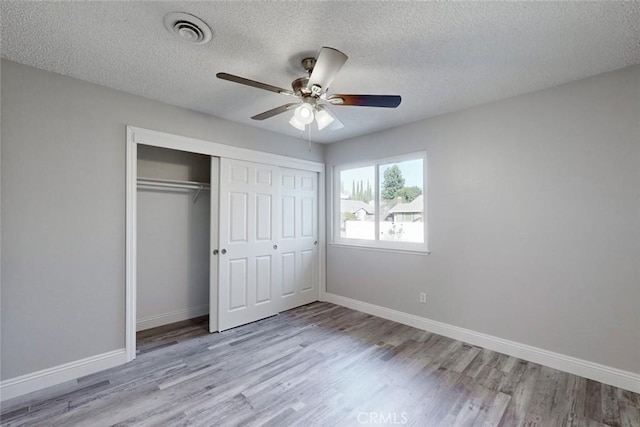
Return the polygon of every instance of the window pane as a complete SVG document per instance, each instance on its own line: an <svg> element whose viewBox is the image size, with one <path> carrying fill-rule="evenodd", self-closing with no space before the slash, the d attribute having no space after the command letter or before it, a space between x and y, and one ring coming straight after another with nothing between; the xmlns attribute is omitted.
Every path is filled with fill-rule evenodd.
<svg viewBox="0 0 640 427"><path fill-rule="evenodd" d="M374 192L375 184L375 171L374 166L364 167L344 170L340 171L340 237L345 238L375 240L375 196Z"/></svg>
<svg viewBox="0 0 640 427"><path fill-rule="evenodd" d="M379 189L380 211L379 226L380 240L424 243L424 237L423 158L379 165L379 173L380 185Z"/></svg>

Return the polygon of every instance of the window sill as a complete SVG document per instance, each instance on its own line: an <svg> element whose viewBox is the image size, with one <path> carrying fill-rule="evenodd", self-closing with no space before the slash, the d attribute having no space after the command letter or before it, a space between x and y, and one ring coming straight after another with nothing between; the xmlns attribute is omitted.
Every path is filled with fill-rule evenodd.
<svg viewBox="0 0 640 427"><path fill-rule="evenodd" d="M328 246L333 247L352 249L360 250L364 250L378 252L398 253L422 256L426 256L431 254L431 251L419 250L403 249L369 246L356 244L334 243L328 243Z"/></svg>

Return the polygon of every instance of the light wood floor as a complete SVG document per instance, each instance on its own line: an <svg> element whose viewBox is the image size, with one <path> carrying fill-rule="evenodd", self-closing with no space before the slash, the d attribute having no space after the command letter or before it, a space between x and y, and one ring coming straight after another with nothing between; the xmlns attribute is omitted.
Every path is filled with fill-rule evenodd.
<svg viewBox="0 0 640 427"><path fill-rule="evenodd" d="M207 334L205 320L186 322L139 333L138 359L128 364L8 402L2 409L1 425L102 426L118 425L199 426L255 425L288 426L360 426L364 425L463 426L467 425L534 426L640 426L640 395L327 303L316 303L219 334Z"/></svg>

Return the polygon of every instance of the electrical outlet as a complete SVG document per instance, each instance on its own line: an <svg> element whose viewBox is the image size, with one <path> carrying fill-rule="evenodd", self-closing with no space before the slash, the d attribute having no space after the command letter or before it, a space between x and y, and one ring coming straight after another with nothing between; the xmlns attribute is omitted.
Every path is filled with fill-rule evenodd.
<svg viewBox="0 0 640 427"><path fill-rule="evenodd" d="M426 292L420 292L419 297L420 304L421 303L426 304Z"/></svg>

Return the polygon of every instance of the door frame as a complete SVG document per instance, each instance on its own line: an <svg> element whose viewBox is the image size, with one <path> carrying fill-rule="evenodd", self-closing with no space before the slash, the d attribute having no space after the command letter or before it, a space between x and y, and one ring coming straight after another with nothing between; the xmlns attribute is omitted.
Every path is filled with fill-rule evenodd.
<svg viewBox="0 0 640 427"><path fill-rule="evenodd" d="M137 287L137 144L146 145L226 158L262 163L314 172L318 172L318 228L319 256L318 299L324 301L326 291L326 243L325 200L325 163L300 159L203 140L202 140L126 125L126 207L125 296L125 346L127 363L136 358L136 309Z"/></svg>

